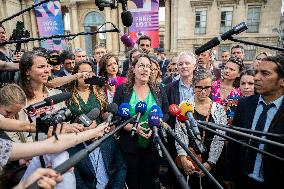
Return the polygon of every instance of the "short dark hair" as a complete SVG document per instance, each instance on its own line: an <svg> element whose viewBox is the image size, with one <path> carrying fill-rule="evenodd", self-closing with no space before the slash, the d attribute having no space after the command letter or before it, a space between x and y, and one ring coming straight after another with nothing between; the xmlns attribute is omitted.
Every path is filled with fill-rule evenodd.
<svg viewBox="0 0 284 189"><path fill-rule="evenodd" d="M143 35L138 39L138 45L139 45L141 40L149 40L151 45L151 38L149 36Z"/></svg>
<svg viewBox="0 0 284 189"><path fill-rule="evenodd" d="M242 51L244 55L244 47L240 45L236 45L232 47L231 50L231 54L232 52L232 50L235 49L240 48Z"/></svg>
<svg viewBox="0 0 284 189"><path fill-rule="evenodd" d="M283 78L284 76L284 56L282 55L277 55L275 56L268 56L262 59L262 61L267 61L274 62L276 64L277 68L276 70L275 70L280 78Z"/></svg>
<svg viewBox="0 0 284 189"><path fill-rule="evenodd" d="M70 51L65 51L67 50L64 51L60 54L59 59L62 64L64 64L64 61L67 59L74 60L75 59L75 55Z"/></svg>

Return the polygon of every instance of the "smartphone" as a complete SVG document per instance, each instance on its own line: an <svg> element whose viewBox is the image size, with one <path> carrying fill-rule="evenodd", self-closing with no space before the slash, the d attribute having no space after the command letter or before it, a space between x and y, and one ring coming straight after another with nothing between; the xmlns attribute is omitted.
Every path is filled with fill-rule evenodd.
<svg viewBox="0 0 284 189"><path fill-rule="evenodd" d="M98 76L93 76L95 77L89 78L84 80L85 84L95 85L102 86L106 85L107 83L107 78Z"/></svg>

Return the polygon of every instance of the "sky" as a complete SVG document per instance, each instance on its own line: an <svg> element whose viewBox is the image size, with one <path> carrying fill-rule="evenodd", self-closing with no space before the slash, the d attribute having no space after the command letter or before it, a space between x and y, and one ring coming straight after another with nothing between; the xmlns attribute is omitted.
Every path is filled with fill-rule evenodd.
<svg viewBox="0 0 284 189"><path fill-rule="evenodd" d="M281 13L283 13L284 11L284 0L282 0Z"/></svg>

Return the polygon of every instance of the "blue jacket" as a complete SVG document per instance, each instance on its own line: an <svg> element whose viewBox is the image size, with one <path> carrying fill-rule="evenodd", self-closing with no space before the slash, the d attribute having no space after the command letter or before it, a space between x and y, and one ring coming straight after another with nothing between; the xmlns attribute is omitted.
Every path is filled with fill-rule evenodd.
<svg viewBox="0 0 284 189"><path fill-rule="evenodd" d="M116 140L112 137L109 138L100 145L100 148L106 171L109 177L109 181L105 189L123 189L126 177L126 165L122 155L120 151ZM76 179L76 188L81 189L95 189L97 181L96 180L95 170L94 169L89 156L86 157L76 165L74 170ZM84 144L80 144L68 150L70 157L80 150L84 148Z"/></svg>

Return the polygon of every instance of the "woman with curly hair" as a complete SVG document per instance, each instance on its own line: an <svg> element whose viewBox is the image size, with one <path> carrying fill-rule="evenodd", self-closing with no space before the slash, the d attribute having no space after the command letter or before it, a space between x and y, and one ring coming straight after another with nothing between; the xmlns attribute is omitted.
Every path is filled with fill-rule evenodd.
<svg viewBox="0 0 284 189"><path fill-rule="evenodd" d="M68 102L68 107L72 113L72 121L75 121L76 118L82 114L86 114L90 112L92 109L97 108L101 111L101 115L103 115L105 111L107 104L106 96L105 96L103 88L99 86L95 85L85 84L84 79L86 78L78 78L78 79L70 83L69 87L68 87L70 92L72 93L72 97L71 98ZM93 66L90 62L84 61L83 62L77 63L73 70L72 74L83 73L88 73L88 76L91 77L95 75L94 72L94 68ZM98 117L96 121L99 123L103 120L100 119L103 117Z"/></svg>
<svg viewBox="0 0 284 189"><path fill-rule="evenodd" d="M157 83L155 84L160 85L162 81L161 76L162 74L159 63L159 59L158 58L155 54L150 53L148 54L151 60L151 74L153 78L153 80Z"/></svg>
<svg viewBox="0 0 284 189"><path fill-rule="evenodd" d="M99 75L104 77L108 79L113 79L117 80L116 84L114 86L110 85L107 85L105 89L105 91L108 101L108 103L111 103L113 101L113 97L115 93L117 86L122 84L126 82L126 78L124 77L120 77L119 69L118 67L119 61L117 57L112 54L105 54L101 59L99 62Z"/></svg>
<svg viewBox="0 0 284 189"><path fill-rule="evenodd" d="M218 80L213 82L212 90L211 92L213 101L219 103L225 107L226 112L228 120L228 124L232 124L232 120L233 120L238 101L241 96L240 85L240 76L244 66L244 64L242 60L236 57L233 56L229 58L229 59L225 66L224 71L223 80Z"/></svg>
<svg viewBox="0 0 284 189"><path fill-rule="evenodd" d="M130 112L131 116L135 115L135 105L140 101L147 103L147 111L139 120L135 136L131 136L133 124L126 125L121 131L119 143L127 165L127 172L126 183L130 189L134 189L138 188L145 189L153 189L155 185L157 162L158 155L152 140L152 132L147 123L148 114L152 106L156 104L160 106L164 114L163 119L166 121L168 117L167 113L168 111L168 102L164 92L157 85L155 80L151 76L151 60L149 56L145 54L139 54L129 69L127 81L126 83L118 87L113 101L117 104L125 103L129 103L131 107Z"/></svg>
<svg viewBox="0 0 284 189"><path fill-rule="evenodd" d="M100 188L123 188L126 172L126 167L116 140L112 136L103 143L77 164L76 165L74 170L76 179L76 188L83 188L87 189ZM95 127L107 118L107 114L105 111L107 104L107 100L103 88L96 85L85 84L84 79L80 78L72 83L71 82L70 89L72 96L68 104L68 108L72 111L73 121L80 115L89 113L93 108L98 108L102 114L88 127L91 128ZM89 77L94 76L94 68L90 62L80 62L73 68L73 74L80 73L89 73ZM80 144L68 150L71 156L72 155L85 148L84 144Z"/></svg>

